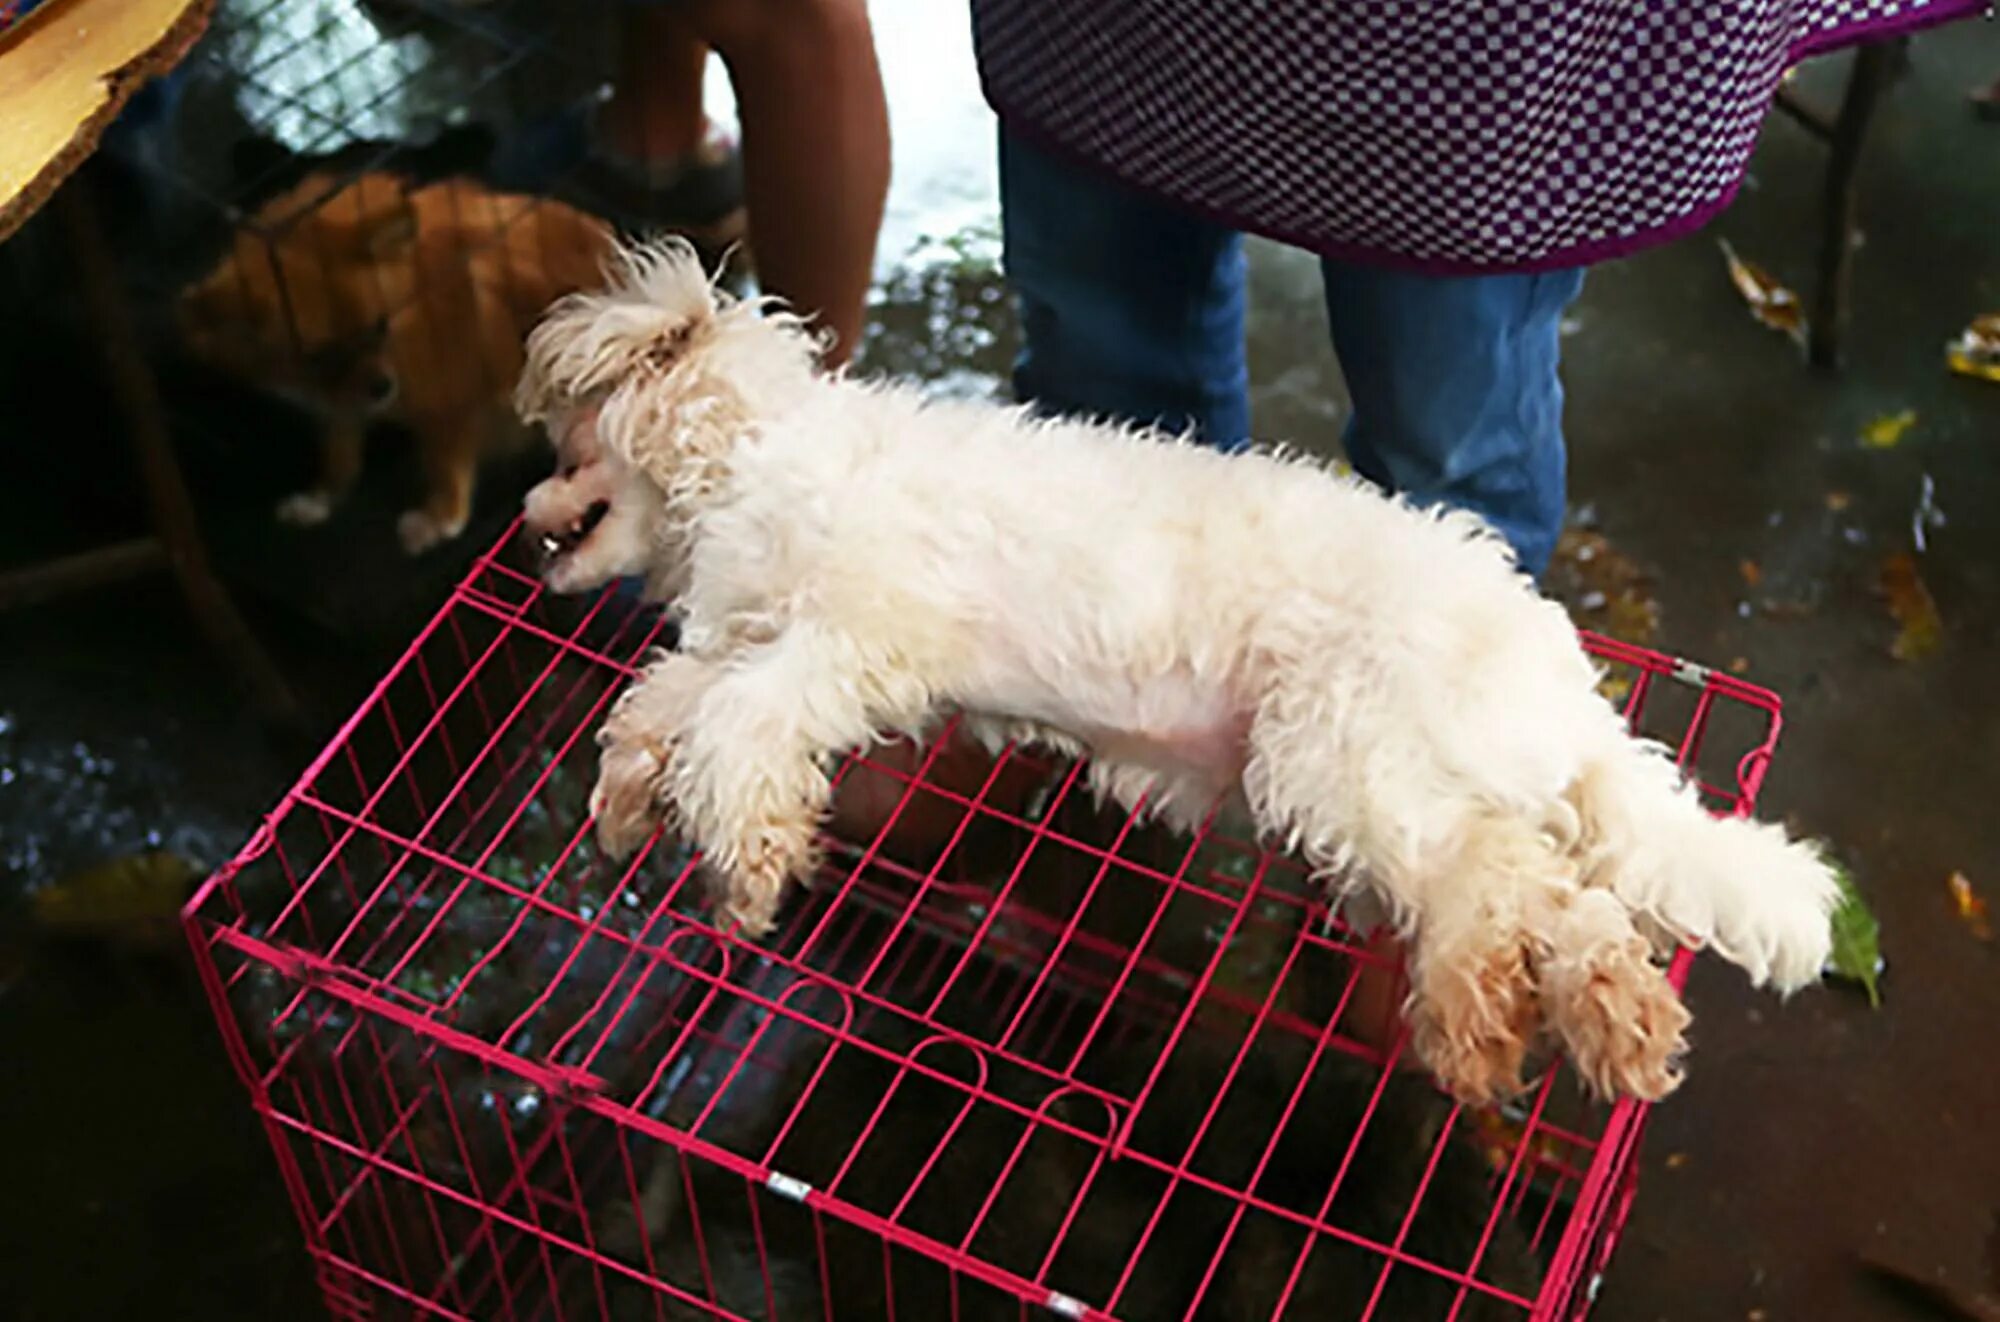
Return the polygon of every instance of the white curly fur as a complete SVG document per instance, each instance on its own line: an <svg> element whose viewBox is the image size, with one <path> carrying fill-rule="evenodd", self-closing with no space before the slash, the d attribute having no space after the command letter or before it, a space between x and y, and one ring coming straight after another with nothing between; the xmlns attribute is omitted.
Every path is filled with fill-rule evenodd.
<svg viewBox="0 0 2000 1322"><path fill-rule="evenodd" d="M722 911L754 933L768 928L788 882L809 870L831 755L888 732L919 733L953 710L992 743L1024 735L1090 754L1099 791L1188 824L1237 791L1264 831L1298 851L1339 889L1371 897L1410 944L1412 1038L1419 1055L1459 1097L1482 1102L1519 1089L1523 1056L1546 1027L1599 1091L1658 1097L1675 1087L1687 1016L1641 933L1707 946L1786 992L1816 979L1827 952L1834 881L1822 859L1772 826L1710 817L1661 750L1628 738L1564 612L1535 593L1495 534L1467 513L1421 512L1302 459L1266 453L1231 456L1138 429L1035 418L1019 408L926 398L911 387L817 372L815 343L797 319L717 292L684 246L663 242L624 253L605 290L564 299L532 335L518 401L527 418L550 422L567 467L528 496L529 531L561 535L595 501L610 507L595 532L551 560L549 584L573 592L636 574L683 613L682 651L655 661L608 718L595 809L606 845L627 852L668 816L703 848L722 878Z"/></svg>

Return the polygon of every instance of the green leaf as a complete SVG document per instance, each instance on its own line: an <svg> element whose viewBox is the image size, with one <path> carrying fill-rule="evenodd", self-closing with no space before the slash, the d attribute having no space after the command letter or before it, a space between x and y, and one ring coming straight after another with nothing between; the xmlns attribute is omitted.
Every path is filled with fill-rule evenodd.
<svg viewBox="0 0 2000 1322"><path fill-rule="evenodd" d="M1880 1005L1879 978L1884 966L1880 952L1878 922L1868 908L1848 870L1838 863L1833 863L1842 899L1831 915L1832 948L1827 971L1831 976L1859 984L1865 991L1873 1008Z"/></svg>

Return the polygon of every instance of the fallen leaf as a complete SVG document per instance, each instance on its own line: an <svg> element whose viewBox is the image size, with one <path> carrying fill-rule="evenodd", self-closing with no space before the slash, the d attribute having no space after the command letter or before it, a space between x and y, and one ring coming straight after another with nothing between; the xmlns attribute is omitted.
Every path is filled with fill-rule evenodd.
<svg viewBox="0 0 2000 1322"><path fill-rule="evenodd" d="M1765 326L1784 332L1796 340L1803 341L1806 325L1802 308L1796 295L1761 268L1740 258L1727 240L1720 243L1732 283L1745 301L1754 317Z"/></svg>
<svg viewBox="0 0 2000 1322"><path fill-rule="evenodd" d="M1597 687L1599 694L1614 705L1621 706L1631 693L1633 686L1633 680L1629 675L1621 673L1607 673L1600 681Z"/></svg>
<svg viewBox="0 0 2000 1322"><path fill-rule="evenodd" d="M1900 661L1915 661L1936 650L1942 640L1943 625L1934 599L1920 575L1914 557L1905 551L1888 556L1881 567L1879 584L1891 614L1899 626L1899 632L1891 646L1891 656Z"/></svg>
<svg viewBox="0 0 2000 1322"><path fill-rule="evenodd" d="M1739 561L1739 572L1746 586L1753 589L1759 585L1762 579L1762 570L1756 561L1747 558Z"/></svg>
<svg viewBox="0 0 2000 1322"><path fill-rule="evenodd" d="M1864 446L1871 449L1890 449L1898 445L1916 422L1918 416L1915 411L1906 409L1898 413L1880 416L1870 421L1862 430L1860 439Z"/></svg>
<svg viewBox="0 0 2000 1322"><path fill-rule="evenodd" d="M1975 318L1966 329L1946 346L1947 365L1954 373L1989 381L2000 381L2000 314L1987 314Z"/></svg>
<svg viewBox="0 0 2000 1322"><path fill-rule="evenodd" d="M1808 618L1814 614L1816 608L1814 601L1805 599L1791 599L1785 600L1767 599L1761 603L1761 611L1768 618L1779 620L1792 620Z"/></svg>
<svg viewBox="0 0 2000 1322"><path fill-rule="evenodd" d="M1980 941L1991 941L1994 935L1985 899L1978 894L1962 872L1954 872L1949 879L1948 884L1957 916Z"/></svg>
<svg viewBox="0 0 2000 1322"><path fill-rule="evenodd" d="M1866 992L1871 1008L1880 1006L1879 979L1885 965L1879 949L1879 924L1870 911L1847 869L1836 862L1833 867L1841 899L1831 915L1832 945L1826 971L1827 976L1859 985Z"/></svg>
<svg viewBox="0 0 2000 1322"><path fill-rule="evenodd" d="M1729 673L1740 676L1748 673L1750 669L1750 662L1746 657L1736 656L1730 661L1728 667Z"/></svg>
<svg viewBox="0 0 2000 1322"><path fill-rule="evenodd" d="M1652 576L1609 542L1602 532L1574 526L1562 532L1544 582L1552 595L1563 601L1579 624L1637 646L1652 643L1659 629L1660 609L1654 593Z"/></svg>
<svg viewBox="0 0 2000 1322"><path fill-rule="evenodd" d="M34 918L43 928L62 935L137 942L148 945L174 939L180 909L192 891L200 870L186 859L163 851L148 851L124 857L65 877L33 894L31 901Z"/></svg>
<svg viewBox="0 0 2000 1322"><path fill-rule="evenodd" d="M1846 510L1850 507L1852 500L1851 494L1845 491L1836 490L1827 492L1825 498L1825 505L1829 511L1838 513Z"/></svg>
<svg viewBox="0 0 2000 1322"><path fill-rule="evenodd" d="M1688 1161L1688 1154L1684 1152L1675 1152L1668 1155L1664 1163L1667 1169L1676 1170L1685 1166Z"/></svg>
<svg viewBox="0 0 2000 1322"><path fill-rule="evenodd" d="M1624 591L1610 598L1606 631L1613 637L1633 643L1645 643L1654 639L1659 629L1659 604L1650 594L1636 591Z"/></svg>

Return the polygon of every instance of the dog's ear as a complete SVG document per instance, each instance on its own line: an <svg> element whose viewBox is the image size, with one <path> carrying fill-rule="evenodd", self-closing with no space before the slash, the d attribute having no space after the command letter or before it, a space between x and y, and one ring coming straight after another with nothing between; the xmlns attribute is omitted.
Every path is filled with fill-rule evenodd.
<svg viewBox="0 0 2000 1322"><path fill-rule="evenodd" d="M526 421L541 421L562 407L643 378L657 378L671 370L713 328L721 309L718 296L690 243L672 238L617 249L610 265L607 287L603 291L573 294L556 302L526 340L526 361L516 391L516 405Z"/></svg>

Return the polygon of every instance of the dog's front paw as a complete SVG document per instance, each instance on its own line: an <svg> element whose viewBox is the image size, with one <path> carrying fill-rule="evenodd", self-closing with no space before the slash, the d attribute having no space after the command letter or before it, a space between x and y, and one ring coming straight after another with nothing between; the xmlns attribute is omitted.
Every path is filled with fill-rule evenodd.
<svg viewBox="0 0 2000 1322"><path fill-rule="evenodd" d="M397 530L399 540L406 554L413 556L420 555L456 537L464 530L465 519L449 522L441 521L424 509L413 509L404 512L398 519Z"/></svg>
<svg viewBox="0 0 2000 1322"><path fill-rule="evenodd" d="M791 871L779 856L784 852L772 841L752 842L752 856L720 880L714 895L717 917L725 924L733 924L742 934L752 938L766 937L776 928L776 916Z"/></svg>
<svg viewBox="0 0 2000 1322"><path fill-rule="evenodd" d="M667 762L663 751L635 742L614 742L606 747L600 758L599 776L590 798L590 811L596 822L598 842L603 851L614 859L627 857L652 837L662 818L660 787Z"/></svg>
<svg viewBox="0 0 2000 1322"><path fill-rule="evenodd" d="M304 528L317 526L326 522L332 513L333 499L329 493L319 490L307 490L292 494L279 502L275 508L275 516L279 522L293 527Z"/></svg>
<svg viewBox="0 0 2000 1322"><path fill-rule="evenodd" d="M744 838L722 844L713 854L718 869L712 893L718 917L751 938L762 938L775 930L777 914L790 883L809 879L819 864L815 825L808 817L769 822Z"/></svg>

